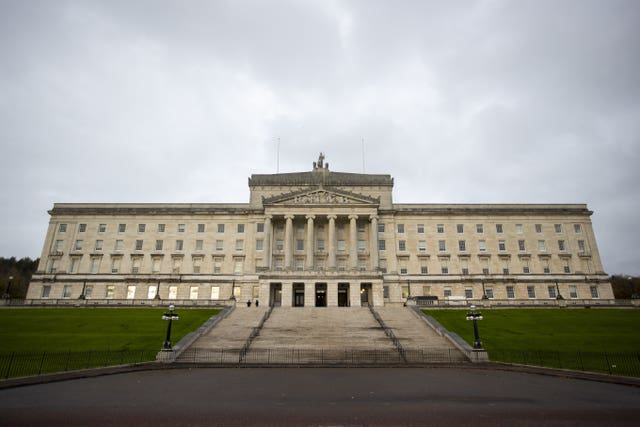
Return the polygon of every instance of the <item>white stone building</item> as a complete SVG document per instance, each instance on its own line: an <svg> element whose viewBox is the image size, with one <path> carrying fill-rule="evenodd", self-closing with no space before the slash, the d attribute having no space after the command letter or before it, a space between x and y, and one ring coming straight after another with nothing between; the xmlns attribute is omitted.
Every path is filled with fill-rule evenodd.
<svg viewBox="0 0 640 427"><path fill-rule="evenodd" d="M392 201L393 180L390 175L331 172L321 155L310 172L251 175L249 204L54 204L38 271L33 277L26 298L42 302L63 302L151 304L172 299L184 304L208 305L259 300L261 304L289 306L318 306L401 305L408 301L433 304L464 304L472 301L508 305L555 305L559 294L565 299L560 303L610 303L613 299L612 289L603 270L586 204L399 204Z"/></svg>

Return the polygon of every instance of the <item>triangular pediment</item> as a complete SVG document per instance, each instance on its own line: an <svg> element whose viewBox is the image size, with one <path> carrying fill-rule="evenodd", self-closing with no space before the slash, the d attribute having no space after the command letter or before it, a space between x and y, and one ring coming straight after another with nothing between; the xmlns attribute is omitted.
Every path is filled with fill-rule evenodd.
<svg viewBox="0 0 640 427"><path fill-rule="evenodd" d="M366 205L379 204L379 199L359 194L336 189L324 188L307 189L271 197L263 200L263 205L356 205Z"/></svg>

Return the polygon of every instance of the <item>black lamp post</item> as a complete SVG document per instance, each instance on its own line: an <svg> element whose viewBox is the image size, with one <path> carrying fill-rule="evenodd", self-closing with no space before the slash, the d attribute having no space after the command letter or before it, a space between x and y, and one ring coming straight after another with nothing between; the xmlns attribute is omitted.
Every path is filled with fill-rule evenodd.
<svg viewBox="0 0 640 427"><path fill-rule="evenodd" d="M163 344L162 351L173 351L171 344L171 329L173 320L178 320L179 316L173 312L175 308L174 304L169 304L169 312L164 314L162 317L163 320L168 320L168 325L167 329L166 338Z"/></svg>
<svg viewBox="0 0 640 427"><path fill-rule="evenodd" d="M154 299L158 300L162 299L160 297L160 281L157 282L156 294L154 298Z"/></svg>
<svg viewBox="0 0 640 427"><path fill-rule="evenodd" d="M483 319L481 313L475 311L476 305L471 305L470 307L471 311L467 313L466 320L472 320L474 329L474 340L473 349L484 349L481 342L479 336L477 321Z"/></svg>
<svg viewBox="0 0 640 427"><path fill-rule="evenodd" d="M557 294L556 297L557 300L564 300L564 299L560 293L559 288L559 287L557 279L555 282Z"/></svg>
<svg viewBox="0 0 640 427"><path fill-rule="evenodd" d="M6 290L4 295L3 293L3 298L8 299L10 299L10 291L12 284L13 276L9 276L8 279L8 284Z"/></svg>
<svg viewBox="0 0 640 427"><path fill-rule="evenodd" d="M80 296L78 298L79 300L83 300L86 299L85 290L86 292L86 281L83 282L83 287Z"/></svg>

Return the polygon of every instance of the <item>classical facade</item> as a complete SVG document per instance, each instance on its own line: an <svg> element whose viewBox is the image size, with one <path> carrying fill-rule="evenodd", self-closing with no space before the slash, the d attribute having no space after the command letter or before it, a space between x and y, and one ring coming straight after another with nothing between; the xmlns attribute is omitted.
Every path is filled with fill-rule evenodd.
<svg viewBox="0 0 640 427"><path fill-rule="evenodd" d="M401 305L409 301L449 304L484 301L505 304L556 304L560 295L566 301L613 300L611 287L603 270L590 218L592 212L583 204L400 204L392 202L393 178L389 175L332 172L321 155L310 172L252 175L249 180L250 196L249 204L54 204L39 267L30 284L27 298L35 300L75 300L140 303L169 300L197 304L228 303L260 300L261 304L288 306L320 306Z"/></svg>

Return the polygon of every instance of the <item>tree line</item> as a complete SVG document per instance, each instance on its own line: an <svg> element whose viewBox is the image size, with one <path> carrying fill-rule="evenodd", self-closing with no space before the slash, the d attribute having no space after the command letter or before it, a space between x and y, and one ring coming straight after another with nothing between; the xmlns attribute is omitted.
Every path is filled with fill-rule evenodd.
<svg viewBox="0 0 640 427"><path fill-rule="evenodd" d="M25 298L26 296L28 285L34 272L36 271L40 259L33 260L28 257L17 259L15 257L7 258L0 257L0 295L4 298L8 296L11 298Z"/></svg>

